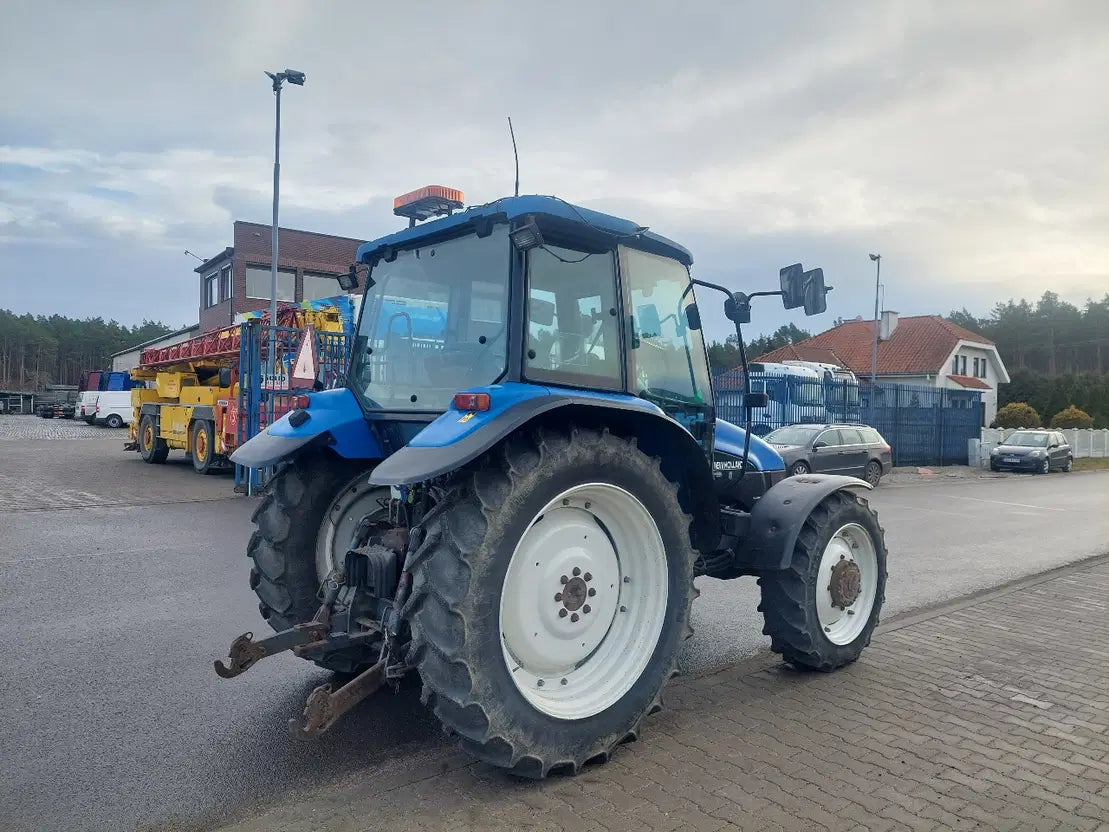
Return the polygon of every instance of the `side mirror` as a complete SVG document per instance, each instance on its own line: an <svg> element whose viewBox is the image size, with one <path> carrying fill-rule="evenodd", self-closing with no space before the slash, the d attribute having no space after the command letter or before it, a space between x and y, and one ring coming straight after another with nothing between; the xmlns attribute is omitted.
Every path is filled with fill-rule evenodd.
<svg viewBox="0 0 1109 832"><path fill-rule="evenodd" d="M811 316L825 312L827 307L826 300L826 293L832 289L825 286L822 268L818 268L804 273L803 278L803 308L806 316Z"/></svg>
<svg viewBox="0 0 1109 832"><path fill-rule="evenodd" d="M687 325L690 330L700 330L702 325L698 307L696 303L692 303L685 307L685 314Z"/></svg>
<svg viewBox="0 0 1109 832"><path fill-rule="evenodd" d="M646 304L637 308L638 333L640 337L657 337L661 335L662 326L657 307L653 304Z"/></svg>
<svg viewBox="0 0 1109 832"><path fill-rule="evenodd" d="M359 285L359 281L356 269L356 265L352 264L346 274L338 275L337 280L341 289L346 292L354 291Z"/></svg>
<svg viewBox="0 0 1109 832"><path fill-rule="evenodd" d="M784 309L791 309L801 307L804 303L804 279L805 273L802 265L798 263L780 269L780 285Z"/></svg>
<svg viewBox="0 0 1109 832"><path fill-rule="evenodd" d="M813 444L812 449L816 451L822 448L827 447L827 442L819 440Z"/></svg>
<svg viewBox="0 0 1109 832"><path fill-rule="evenodd" d="M737 292L724 302L724 310L727 318L737 324L749 323L751 321L750 298L745 294L741 292Z"/></svg>
<svg viewBox="0 0 1109 832"><path fill-rule="evenodd" d="M529 305L529 322L537 324L541 326L551 326L554 324L556 308L553 302L540 299L531 299Z"/></svg>
<svg viewBox="0 0 1109 832"><path fill-rule="evenodd" d="M764 408L768 407L769 401L768 395L764 392L753 392L744 394L743 401L744 406L747 410L754 409Z"/></svg>

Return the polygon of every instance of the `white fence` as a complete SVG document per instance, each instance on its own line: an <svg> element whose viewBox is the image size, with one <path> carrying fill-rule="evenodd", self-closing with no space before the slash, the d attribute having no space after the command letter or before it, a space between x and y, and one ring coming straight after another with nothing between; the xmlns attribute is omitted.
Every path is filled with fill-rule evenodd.
<svg viewBox="0 0 1109 832"><path fill-rule="evenodd" d="M1070 444L1075 458L1102 458L1109 457L1109 429L1064 429L1060 431ZM1013 433L1015 429L1002 429L982 428L980 440L969 440L969 460L978 460L979 465L985 467L988 463L991 450L1003 440Z"/></svg>

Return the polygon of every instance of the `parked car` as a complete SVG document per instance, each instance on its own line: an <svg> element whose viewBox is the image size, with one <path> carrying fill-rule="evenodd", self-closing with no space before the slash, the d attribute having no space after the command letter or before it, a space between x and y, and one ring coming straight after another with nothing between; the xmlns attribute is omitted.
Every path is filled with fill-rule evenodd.
<svg viewBox="0 0 1109 832"><path fill-rule="evenodd" d="M990 468L994 471L1026 471L1045 474L1054 468L1069 472L1073 463L1073 452L1063 434L1057 431L1037 430L1017 430L991 451Z"/></svg>
<svg viewBox="0 0 1109 832"><path fill-rule="evenodd" d="M100 391L97 396L94 413L94 422L112 428L119 428L129 424L134 420L134 412L131 400L131 393L129 389L120 391Z"/></svg>
<svg viewBox="0 0 1109 832"><path fill-rule="evenodd" d="M833 424L799 424L776 429L763 438L782 455L789 475L796 476L811 472L840 474L860 477L875 486L892 468L892 449L875 428L863 425Z"/></svg>

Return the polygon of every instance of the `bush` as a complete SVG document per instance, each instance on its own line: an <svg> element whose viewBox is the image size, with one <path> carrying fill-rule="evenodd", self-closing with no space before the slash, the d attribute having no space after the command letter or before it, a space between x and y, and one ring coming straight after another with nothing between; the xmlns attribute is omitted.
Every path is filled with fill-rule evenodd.
<svg viewBox="0 0 1109 832"><path fill-rule="evenodd" d="M1079 428L1081 429L1093 427L1093 418L1083 410L1072 404L1070 406L1060 411L1051 418L1050 428L1057 429Z"/></svg>
<svg viewBox="0 0 1109 832"><path fill-rule="evenodd" d="M1032 428L1039 427L1042 422L1040 416L1034 408L1023 402L1012 402L998 409L996 417L991 427L1004 428Z"/></svg>

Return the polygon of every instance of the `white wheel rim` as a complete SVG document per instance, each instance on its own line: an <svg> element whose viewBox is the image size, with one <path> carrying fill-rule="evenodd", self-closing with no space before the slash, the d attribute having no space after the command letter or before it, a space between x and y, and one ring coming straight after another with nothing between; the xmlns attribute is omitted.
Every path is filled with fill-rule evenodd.
<svg viewBox="0 0 1109 832"><path fill-rule="evenodd" d="M824 549L817 574L816 601L819 623L826 638L835 645L849 645L860 635L870 618L877 594L878 571L875 545L868 531L859 524L851 523L839 528ZM841 591L833 592L833 581L841 578L838 572L852 573L857 567L859 582L857 595L852 599Z"/></svg>
<svg viewBox="0 0 1109 832"><path fill-rule="evenodd" d="M548 716L565 720L585 719L605 710L621 699L641 677L661 637L668 599L668 572L665 548L658 527L645 506L633 495L614 484L590 483L571 488L551 500L533 519L514 550L502 587L499 618L503 656L514 685L532 706Z"/></svg>
<svg viewBox="0 0 1109 832"><path fill-rule="evenodd" d="M334 569L342 566L355 530L362 519L369 515L378 515L377 519L387 519L387 509L383 508L378 500L390 498L390 490L386 487L372 487L368 484L369 472L360 475L344 487L331 503L321 525L317 540L316 559L317 578L322 583Z"/></svg>

